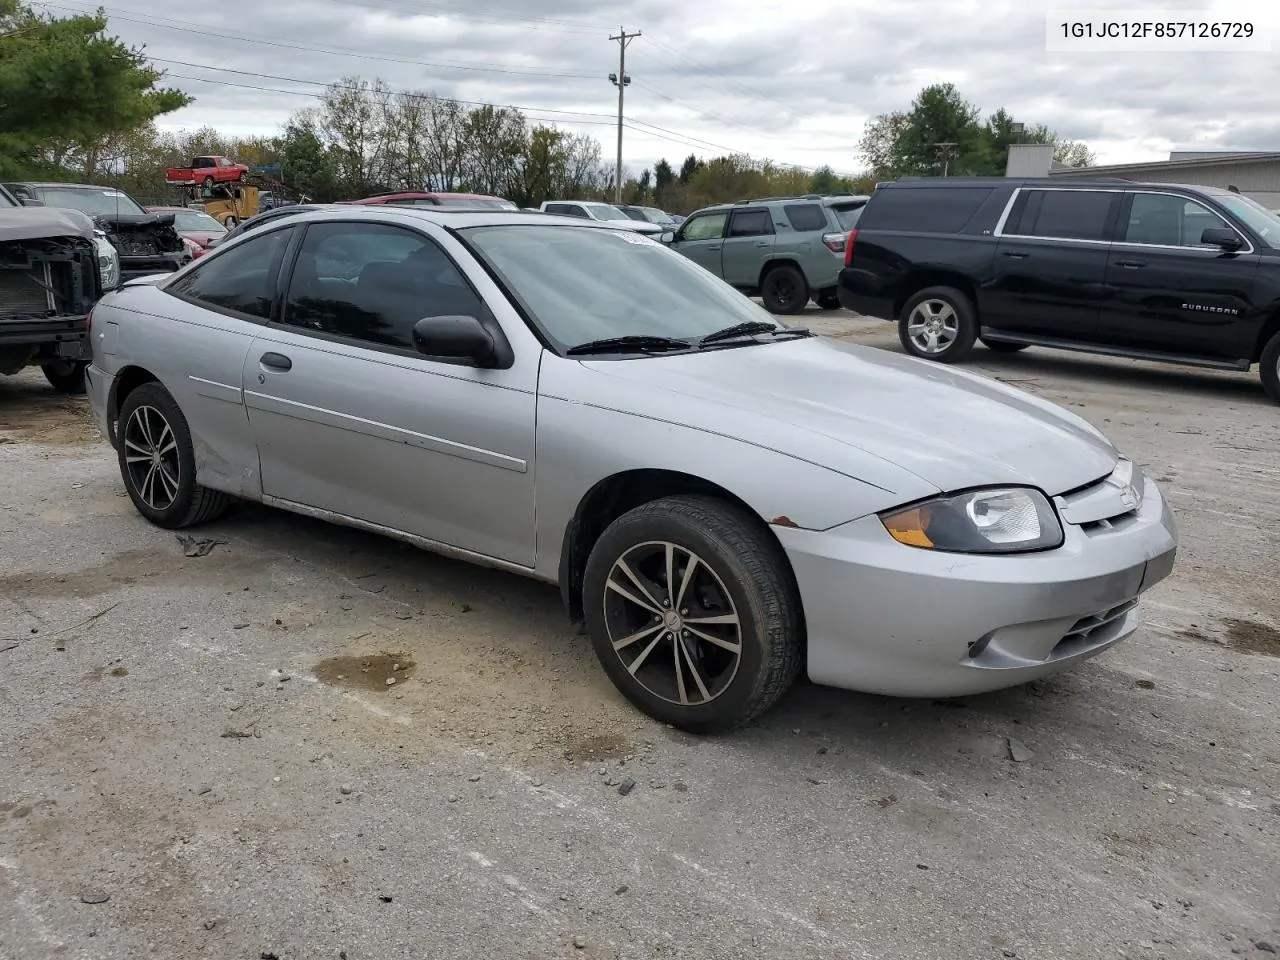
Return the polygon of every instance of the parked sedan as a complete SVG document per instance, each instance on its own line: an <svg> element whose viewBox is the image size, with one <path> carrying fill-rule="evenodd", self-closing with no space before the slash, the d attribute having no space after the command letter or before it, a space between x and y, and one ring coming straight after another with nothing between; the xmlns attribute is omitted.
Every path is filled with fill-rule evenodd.
<svg viewBox="0 0 1280 960"><path fill-rule="evenodd" d="M173 206L149 206L145 208L149 213L172 213L174 217L174 227L180 235L196 245L202 255L205 249L209 247L211 241L222 237L228 232L228 228L204 211L185 207Z"/></svg>
<svg viewBox="0 0 1280 960"><path fill-rule="evenodd" d="M978 376L784 326L708 271L645 236L560 216L347 206L286 216L230 241L172 277L144 279L104 298L93 313L93 360L86 376L94 415L118 454L124 488L143 517L167 529L211 522L237 497L396 537L433 551L556 583L572 618L582 620L604 670L625 696L651 716L693 732L720 731L758 716L804 671L817 683L904 696L964 696L1064 671L1121 641L1138 627L1138 597L1172 571L1177 539L1173 517L1156 484L1084 419L1031 395Z"/></svg>

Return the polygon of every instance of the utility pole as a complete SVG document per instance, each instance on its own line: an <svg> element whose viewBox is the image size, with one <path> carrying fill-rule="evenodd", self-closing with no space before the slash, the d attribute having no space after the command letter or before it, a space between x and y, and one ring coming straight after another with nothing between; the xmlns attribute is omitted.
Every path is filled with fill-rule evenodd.
<svg viewBox="0 0 1280 960"><path fill-rule="evenodd" d="M934 144L938 151L939 162L943 165L943 170L942 177L947 177L949 169L949 161L952 149L958 146L958 143L952 142L939 142Z"/></svg>
<svg viewBox="0 0 1280 960"><path fill-rule="evenodd" d="M622 194L623 164L622 166L624 91L631 78L625 73L625 51L631 40L641 35L641 32L627 33L624 27L620 27L620 33L608 39L619 42L619 68L617 74L609 74L609 80L618 87L617 140L615 202L622 203Z"/></svg>

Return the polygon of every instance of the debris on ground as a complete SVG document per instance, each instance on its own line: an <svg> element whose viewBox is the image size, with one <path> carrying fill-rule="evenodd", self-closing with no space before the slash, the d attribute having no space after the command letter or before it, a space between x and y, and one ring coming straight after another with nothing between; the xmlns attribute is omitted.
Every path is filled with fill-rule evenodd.
<svg viewBox="0 0 1280 960"><path fill-rule="evenodd" d="M1007 738L1007 746L1010 759L1016 762L1025 762L1030 760L1034 757L1034 753L1024 744L1021 741L1014 738Z"/></svg>
<svg viewBox="0 0 1280 960"><path fill-rule="evenodd" d="M625 778L618 786L618 793L621 795L626 796L635 788L636 784L635 780L630 778Z"/></svg>
<svg viewBox="0 0 1280 960"><path fill-rule="evenodd" d="M99 904L104 903L110 900L110 896L107 892L98 890L83 891L80 895L81 902L87 904Z"/></svg>
<svg viewBox="0 0 1280 960"><path fill-rule="evenodd" d="M205 557L218 545L225 545L228 541L209 538L199 538L186 534L175 534L176 538L182 547L185 557Z"/></svg>

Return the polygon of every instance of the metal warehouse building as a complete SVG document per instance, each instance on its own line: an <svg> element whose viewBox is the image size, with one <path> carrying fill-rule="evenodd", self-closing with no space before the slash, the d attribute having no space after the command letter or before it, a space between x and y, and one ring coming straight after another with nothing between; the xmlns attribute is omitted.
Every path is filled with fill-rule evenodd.
<svg viewBox="0 0 1280 960"><path fill-rule="evenodd" d="M1022 144L1010 147L1006 175L1017 177L1055 177L1085 179L1104 177L1116 177L1135 181L1177 183L1224 188L1233 186L1269 209L1280 209L1280 152L1173 152L1167 161L1074 168L1066 167L1052 159L1052 145Z"/></svg>

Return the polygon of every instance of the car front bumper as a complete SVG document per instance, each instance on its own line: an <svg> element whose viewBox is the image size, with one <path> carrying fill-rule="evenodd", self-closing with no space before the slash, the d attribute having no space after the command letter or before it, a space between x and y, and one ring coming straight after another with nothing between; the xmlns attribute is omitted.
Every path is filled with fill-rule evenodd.
<svg viewBox="0 0 1280 960"><path fill-rule="evenodd" d="M1153 481L1147 478L1141 510L1115 526L1090 529L1065 523L1065 544L1056 550L1013 556L979 556L940 553L902 545L889 536L876 515L823 532L774 528L792 564L802 598L808 638L808 673L813 682L871 693L915 697L961 696L1004 688L1060 672L1115 645L1138 628L1138 596L1172 572L1178 537L1173 514Z"/></svg>

